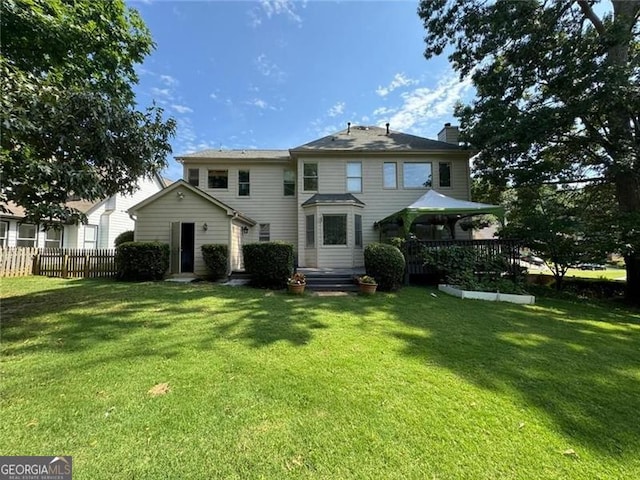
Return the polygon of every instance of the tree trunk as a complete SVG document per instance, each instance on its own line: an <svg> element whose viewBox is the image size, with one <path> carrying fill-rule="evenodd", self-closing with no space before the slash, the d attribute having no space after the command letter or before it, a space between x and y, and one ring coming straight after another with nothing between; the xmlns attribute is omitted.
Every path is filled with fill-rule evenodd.
<svg viewBox="0 0 640 480"><path fill-rule="evenodd" d="M640 305L640 254L637 253L634 255L625 256L626 270L627 280L625 294L626 301L636 305Z"/></svg>

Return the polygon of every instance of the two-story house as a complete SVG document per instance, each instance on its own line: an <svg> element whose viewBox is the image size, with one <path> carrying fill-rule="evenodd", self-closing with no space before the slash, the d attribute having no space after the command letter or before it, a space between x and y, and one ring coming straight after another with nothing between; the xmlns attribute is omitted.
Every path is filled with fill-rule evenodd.
<svg viewBox="0 0 640 480"><path fill-rule="evenodd" d="M91 202L71 197L66 205L74 208L85 214L87 218L87 224L69 225L63 225L62 228L42 230L35 225L23 221L25 213L23 208L13 203L6 204L7 212L0 213L0 247L72 248L84 249L113 248L115 238L125 231L134 230L134 222L126 211L131 207L164 188L169 182L157 175L152 178L142 178L138 180L138 190L131 195L118 193L100 201Z"/></svg>
<svg viewBox="0 0 640 480"><path fill-rule="evenodd" d="M285 241L295 245L298 266L303 267L351 268L364 266L363 248L369 243L380 240L383 234L394 235L394 225L380 225L380 221L409 206L432 189L458 200L470 200L469 150L459 147L457 127L446 124L435 141L378 127L349 126L344 130L289 150L208 150L177 157L183 165L183 179L130 209L130 213L136 218L135 239L139 241L158 241L170 243L172 248L172 273L191 272L203 275L206 271L200 252L201 244L220 243L229 245L231 270L242 269L241 247L244 243L264 241ZM409 230L422 238L440 238L445 232L425 220L414 218ZM458 230L455 238L470 238L469 233Z"/></svg>

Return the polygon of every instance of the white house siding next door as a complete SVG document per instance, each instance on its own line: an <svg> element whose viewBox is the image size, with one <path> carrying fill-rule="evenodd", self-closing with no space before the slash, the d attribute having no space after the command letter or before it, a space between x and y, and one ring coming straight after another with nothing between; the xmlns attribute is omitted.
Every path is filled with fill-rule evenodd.
<svg viewBox="0 0 640 480"><path fill-rule="evenodd" d="M238 225L232 224L231 230L230 255L231 271L244 271L244 266L242 250L242 227Z"/></svg>

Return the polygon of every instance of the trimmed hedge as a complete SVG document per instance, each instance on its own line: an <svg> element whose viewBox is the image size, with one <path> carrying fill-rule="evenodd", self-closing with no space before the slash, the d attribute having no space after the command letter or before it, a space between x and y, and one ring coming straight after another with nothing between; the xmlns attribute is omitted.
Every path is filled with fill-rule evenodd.
<svg viewBox="0 0 640 480"><path fill-rule="evenodd" d="M224 244L204 244L201 248L203 259L210 273L211 280L217 280L226 276L228 267L228 247Z"/></svg>
<svg viewBox="0 0 640 480"><path fill-rule="evenodd" d="M366 246L364 252L365 267L367 275L373 276L378 283L378 289L384 291L394 291L399 289L402 285L405 269L405 258L399 249L392 245L380 243L371 243Z"/></svg>
<svg viewBox="0 0 640 480"><path fill-rule="evenodd" d="M114 241L114 246L117 247L123 243L128 242L133 242L134 240L134 230L130 230L128 231L123 232L116 237Z"/></svg>
<svg viewBox="0 0 640 480"><path fill-rule="evenodd" d="M292 276L294 264L294 254L293 245L282 242L262 242L243 245L243 251L245 271L251 275L251 282L254 286L270 288L285 288L288 279Z"/></svg>
<svg viewBox="0 0 640 480"><path fill-rule="evenodd" d="M117 277L122 280L134 281L161 280L169 267L169 261L170 249L168 244L157 242L126 242L119 245L116 251L116 263L118 270Z"/></svg>

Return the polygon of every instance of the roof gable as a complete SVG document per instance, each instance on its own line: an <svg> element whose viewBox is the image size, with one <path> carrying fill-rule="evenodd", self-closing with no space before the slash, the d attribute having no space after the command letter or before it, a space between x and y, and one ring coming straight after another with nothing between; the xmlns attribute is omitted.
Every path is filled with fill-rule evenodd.
<svg viewBox="0 0 640 480"><path fill-rule="evenodd" d="M140 202L127 210L128 213L133 214L142 208L171 193L182 187L225 211L227 215L238 219L251 226L256 225L255 221L223 202L210 195L198 188L193 186L182 179L180 179L162 190Z"/></svg>
<svg viewBox="0 0 640 480"><path fill-rule="evenodd" d="M451 151L451 152L466 150L454 144L425 138L395 131L388 131L383 128L371 126L352 126L347 129L321 138L295 148L290 151L295 152L353 151Z"/></svg>

